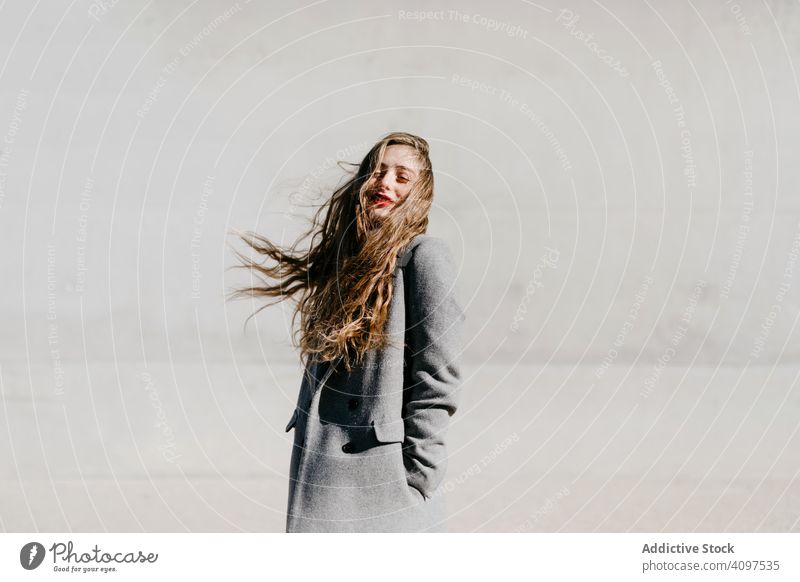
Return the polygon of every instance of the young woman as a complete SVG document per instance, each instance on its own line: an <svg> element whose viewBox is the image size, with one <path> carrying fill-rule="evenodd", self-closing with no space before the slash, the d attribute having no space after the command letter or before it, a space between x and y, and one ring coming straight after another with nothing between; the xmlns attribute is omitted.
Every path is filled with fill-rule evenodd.
<svg viewBox="0 0 800 582"><path fill-rule="evenodd" d="M447 462L446 431L457 406L457 392L461 382L460 358L464 315L454 295L456 271L448 246L440 239L425 235L433 196L433 176L427 141L417 136L400 132L387 135L373 146L356 172L317 212L307 233L308 250L281 249L266 238L249 232L241 238L274 264L256 263L239 254L245 266L266 277L262 285L239 290L237 294L283 299L293 297L301 322L298 342L305 369L295 409L285 429L294 431L286 528L288 532L446 531L443 480Z"/></svg>

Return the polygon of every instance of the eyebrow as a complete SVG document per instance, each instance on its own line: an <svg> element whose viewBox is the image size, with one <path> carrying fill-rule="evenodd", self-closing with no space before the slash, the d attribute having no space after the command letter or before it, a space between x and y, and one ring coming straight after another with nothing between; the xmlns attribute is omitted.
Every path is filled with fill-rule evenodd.
<svg viewBox="0 0 800 582"><path fill-rule="evenodd" d="M400 164L399 164L395 166L399 168L400 168L416 176L417 174L414 170L410 168ZM387 167L387 163L381 162L380 167L382 168Z"/></svg>

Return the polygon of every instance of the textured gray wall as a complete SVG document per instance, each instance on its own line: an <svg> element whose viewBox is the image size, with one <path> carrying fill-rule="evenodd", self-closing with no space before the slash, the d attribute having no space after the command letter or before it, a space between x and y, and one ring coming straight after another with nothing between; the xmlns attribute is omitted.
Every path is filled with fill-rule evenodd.
<svg viewBox="0 0 800 582"><path fill-rule="evenodd" d="M724 2L674 3L667 9L643 2L575 3L567 8L521 2L440 4L423 20L414 20L416 6L385 2L325 2L315 5L213 2L89 3L62 14L15 1L4 6L0 132L6 134L0 214L7 250L2 257L4 273L2 348L7 356L47 359L48 257L61 358L140 359L198 358L201 341L208 359L293 358L288 339L289 306L265 312L244 337L240 324L253 305L222 302L224 291L244 280L224 245L229 228L253 228L288 242L302 224L304 201L339 178L333 159L357 160L378 137L395 128L418 133L430 140L436 172L436 203L430 231L449 240L460 261L460 291L469 315L469 357L478 360L597 364L615 348L615 362L650 361L662 355L688 307L695 309L672 362L718 364L798 362L800 335L788 336L798 309L797 269L789 263L797 254L800 120L795 70L800 9L789 1L746 7ZM783 282L788 285L773 325L769 315ZM634 308L623 342L613 343ZM81 322L88 331L85 349L80 340Z"/></svg>
<svg viewBox="0 0 800 582"><path fill-rule="evenodd" d="M232 228L252 229L290 243L303 225L305 205L342 178L334 160L359 161L371 144L390 130L422 134L431 144L437 190L430 233L448 240L459 262L459 294L466 309L472 413L453 429L464 437L505 416L523 392L530 397L563 385L532 389L540 369L580 386L561 408L571 421L589 386L619 378L632 398L607 412L607 428L626 416L631 402L671 401L672 385L722 367L764 370L744 387L750 395L770 384L774 365L783 366L781 390L793 384L800 359L800 263L800 115L800 5L790 1L570 2L344 2L106 1L36 4L15 0L0 7L0 267L5 277L0 300L0 375L17 442L4 451L6 476L46 477L62 458L65 474L115 475L115 449L127 475L142 474L132 450L162 470L178 433L187 467L245 467L260 455L230 461L244 429L259 443L266 423L275 439L299 385L290 335L290 305L265 310L242 332L242 323L258 304L224 301L224 293L246 281L226 245ZM99 431L112 446L78 463L56 454L30 458L17 449L33 428L44 452L68 442L65 427L41 429L38 413L63 420L65 409L81 416L87 443ZM657 518L606 520L617 499L587 514L599 476L589 478L585 500L572 485L574 529L670 527ZM487 522L504 508L472 505L464 492L459 528L539 528L543 523ZM774 409L788 428L800 405L795 393L775 394ZM284 451L259 467L276 478L275 495L284 495ZM214 456L206 447L190 452L204 432L233 439ZM487 451L463 446L453 467L456 476ZM531 515L570 481L554 480L525 511ZM532 474L502 479L523 491L541 471L528 467ZM270 517L279 529L282 500L267 496ZM729 395L714 373L714 392L727 406ZM578 456L569 475L582 475L586 459ZM512 428L481 444L490 451ZM779 530L798 526L793 520L767 523ZM689 529L705 524L690 517L677 523ZM211 519L188 527L228 527ZM732 443L735 422L719 443ZM203 412L190 413L202 393ZM695 412L690 399L680 420ZM136 529L137 519L116 524ZM796 461L781 479L795 475Z"/></svg>

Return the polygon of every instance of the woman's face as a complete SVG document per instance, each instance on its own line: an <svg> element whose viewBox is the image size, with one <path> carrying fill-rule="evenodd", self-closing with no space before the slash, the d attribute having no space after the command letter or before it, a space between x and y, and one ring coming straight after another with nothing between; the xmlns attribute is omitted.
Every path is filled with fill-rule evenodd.
<svg viewBox="0 0 800 582"><path fill-rule="evenodd" d="M371 217L379 220L388 216L399 202L407 196L414 182L418 179L420 172L420 164L417 158L416 150L411 146L395 144L388 146L385 150L383 159L377 172L367 183L367 207Z"/></svg>

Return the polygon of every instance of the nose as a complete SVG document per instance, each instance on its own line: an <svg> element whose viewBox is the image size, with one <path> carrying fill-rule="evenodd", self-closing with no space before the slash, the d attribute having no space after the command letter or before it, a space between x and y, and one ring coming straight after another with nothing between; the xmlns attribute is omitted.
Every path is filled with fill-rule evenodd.
<svg viewBox="0 0 800 582"><path fill-rule="evenodd" d="M388 172L384 172L384 173L379 175L378 183L381 187L385 189L389 189L391 185L391 179Z"/></svg>

